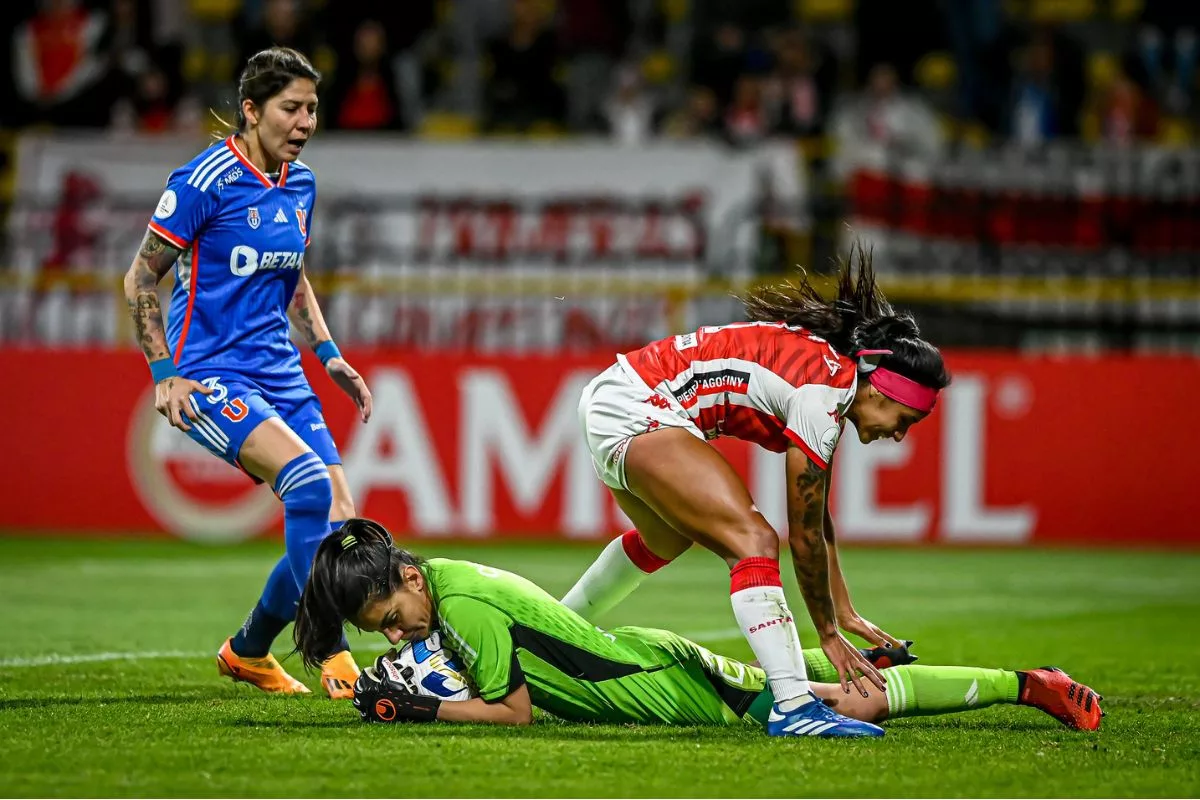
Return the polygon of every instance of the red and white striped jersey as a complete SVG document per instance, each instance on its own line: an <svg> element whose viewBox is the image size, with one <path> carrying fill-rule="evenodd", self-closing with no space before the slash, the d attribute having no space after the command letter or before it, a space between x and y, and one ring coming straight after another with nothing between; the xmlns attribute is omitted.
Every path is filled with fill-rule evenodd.
<svg viewBox="0 0 1200 800"><path fill-rule="evenodd" d="M791 441L823 468L827 468L841 433L844 412L854 397L857 378L856 362L836 352L826 341L805 330L780 323L755 322L701 328L698 332L666 338L617 357L621 364L659 394L679 403L708 439L727 436L753 442L769 450L783 453Z"/></svg>

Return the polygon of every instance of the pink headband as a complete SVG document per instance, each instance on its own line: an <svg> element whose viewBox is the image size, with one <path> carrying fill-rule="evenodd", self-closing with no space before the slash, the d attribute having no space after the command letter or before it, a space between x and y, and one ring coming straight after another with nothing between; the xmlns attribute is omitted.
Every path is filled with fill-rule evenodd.
<svg viewBox="0 0 1200 800"><path fill-rule="evenodd" d="M868 380L878 391L886 397L916 410L928 413L934 409L939 390L928 387L890 370L878 366L878 358L868 359L867 356L879 356L891 354L891 350L860 350L857 354L859 361L859 369L868 375Z"/></svg>

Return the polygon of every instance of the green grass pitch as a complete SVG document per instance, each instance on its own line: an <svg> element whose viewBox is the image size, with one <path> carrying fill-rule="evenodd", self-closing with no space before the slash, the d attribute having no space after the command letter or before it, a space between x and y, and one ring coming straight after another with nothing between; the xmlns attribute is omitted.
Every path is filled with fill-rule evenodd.
<svg viewBox="0 0 1200 800"><path fill-rule="evenodd" d="M365 726L346 702L334 703L319 693L303 698L268 697L218 678L212 657L252 604L282 544L268 542L218 549L172 542L36 540L0 538L0 614L4 632L0 663L0 796L399 796L403 797L636 796L1196 796L1200 784L1200 555L1077 551L953 551L848 549L843 559L860 612L893 633L915 639L922 662L1018 667L1059 664L1104 695L1108 716L1097 735L1070 731L1034 709L1005 707L888 723L888 737L874 741L770 740L758 730L567 725L545 717L524 731L448 725ZM749 657L731 619L724 566L708 553L693 552L659 574L602 623L661 626L692 636L718 652ZM565 591L599 547L489 543L450 546L427 540L415 548L426 554L462 557L521 572L556 594ZM353 637L360 663L386 648L381 637ZM316 688L294 658L284 664ZM275 653L286 654L290 640L280 640ZM804 606L792 590L793 609Z"/></svg>

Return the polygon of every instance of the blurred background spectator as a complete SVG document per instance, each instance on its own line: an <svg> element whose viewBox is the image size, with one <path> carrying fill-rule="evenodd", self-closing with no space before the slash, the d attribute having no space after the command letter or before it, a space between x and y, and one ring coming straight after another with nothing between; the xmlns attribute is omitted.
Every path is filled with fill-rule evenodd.
<svg viewBox="0 0 1200 800"><path fill-rule="evenodd" d="M490 68L485 93L484 130L507 132L526 132L537 123L562 124L564 111L561 89L555 78L558 58L554 35L542 9L535 0L512 0L510 25L504 34L489 41L486 49Z"/></svg>
<svg viewBox="0 0 1200 800"><path fill-rule="evenodd" d="M89 222L107 200L91 191L86 173L55 190L57 222L35 199L15 198L13 162L21 131L77 128L196 140L210 133L213 113L232 120L239 68L252 53L274 44L299 48L323 72L320 125L327 130L380 131L420 141L558 137L643 151L657 142L702 142L730 163L754 163L755 187L737 187L751 202L715 211L715 197L688 197L686 214L709 215L696 251L710 254L713 275L735 255L764 273L798 263L825 265L851 225L877 242L881 273L1019 279L1135 276L1200 281L1200 171L1193 142L1200 119L1200 4L1163 0L407 0L402 3L338 3L333 0L17 0L0 6L0 57L10 66L0 81L0 208L11 224L0 228L7 251L39 253L25 264L84 264L96 248L120 249L119 236ZM1126 331L1166 313L1177 327L1193 310L1173 287L1158 304L1106 286L1055 306L1058 326ZM957 284L945 295L959 314L952 332L995 338L994 318L1018 332L1021 313L1046 318L1048 307ZM660 230L662 197L633 213L649 254L695 227L692 219ZM566 224L555 189L529 189L548 210L545 234L552 242ZM487 212L506 237L528 222L504 202ZM580 208L607 208L612 199L583 198ZM421 229L436 237L440 216ZM346 210L346 230L361 223Z"/></svg>
<svg viewBox="0 0 1200 800"><path fill-rule="evenodd" d="M9 130L32 124L165 131L206 124L198 109L228 110L238 69L253 52L276 43L305 51L326 74L324 119L329 127L405 131L427 136L525 132L612 136L623 142L713 134L736 146L778 136L835 142L870 139L928 152L938 142L1043 144L1060 138L1156 140L1188 134L1197 119L1200 6L1168 0L774 0L425 0L351 8L319 0L21 0L1 11L9 32L0 54L9 62L3 124ZM836 107L842 128L829 128Z"/></svg>

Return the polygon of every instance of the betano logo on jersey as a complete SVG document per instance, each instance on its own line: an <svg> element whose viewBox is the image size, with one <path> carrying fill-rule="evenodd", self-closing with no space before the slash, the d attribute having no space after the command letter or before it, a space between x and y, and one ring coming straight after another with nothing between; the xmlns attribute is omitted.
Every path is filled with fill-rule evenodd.
<svg viewBox="0 0 1200 800"><path fill-rule="evenodd" d="M260 270L275 270L300 269L303 265L303 253L294 251L267 251L260 254L256 249L245 245L238 245L231 250L230 261L230 268L232 273L240 277L249 276Z"/></svg>

